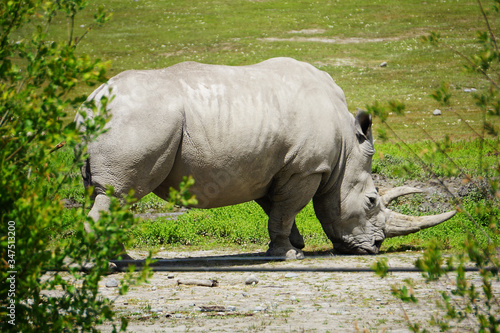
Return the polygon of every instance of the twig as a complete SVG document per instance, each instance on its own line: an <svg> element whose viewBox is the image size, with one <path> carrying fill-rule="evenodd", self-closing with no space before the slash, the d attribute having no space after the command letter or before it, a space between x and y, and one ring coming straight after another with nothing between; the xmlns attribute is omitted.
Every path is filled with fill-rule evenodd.
<svg viewBox="0 0 500 333"><path fill-rule="evenodd" d="M403 139L393 130L391 126L384 122L384 124L393 134L399 142L402 142L405 147L411 154L415 156L424 169L430 173L434 177L438 180L440 184L455 201L458 202L458 206L485 236L488 239L489 243L493 243L492 239L489 236L480 224L474 218L463 206L460 202L444 183L432 170L422 159L419 155L415 153ZM442 153L447 156L445 152L440 149ZM429 134L424 131L429 138ZM421 128L418 124L417 126Z"/></svg>
<svg viewBox="0 0 500 333"><path fill-rule="evenodd" d="M489 23L488 17L487 16L485 12L482 4L480 0L477 0L478 3L482 14L491 38L495 47L496 52L500 52L499 51L494 33Z"/></svg>
<svg viewBox="0 0 500 333"><path fill-rule="evenodd" d="M218 285L218 281L216 280L202 279L179 279L177 282L178 285L182 284L187 285L205 286L208 287L217 287Z"/></svg>

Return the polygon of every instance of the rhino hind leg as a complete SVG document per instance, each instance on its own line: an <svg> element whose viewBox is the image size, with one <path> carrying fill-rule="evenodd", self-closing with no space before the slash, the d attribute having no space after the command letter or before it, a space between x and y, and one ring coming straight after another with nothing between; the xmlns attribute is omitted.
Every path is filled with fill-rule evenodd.
<svg viewBox="0 0 500 333"><path fill-rule="evenodd" d="M93 205L88 215L90 217L95 221L98 220L102 211L109 211L110 203L110 198L105 194L96 194ZM121 259L123 260L134 259L126 253L126 250L123 244L121 244L122 249L122 253L120 255ZM85 221L84 228L87 233L91 232L92 230L89 224Z"/></svg>
<svg viewBox="0 0 500 333"><path fill-rule="evenodd" d="M289 238L290 242L292 246L298 249L303 249L305 246L304 240L297 227L295 219L294 219L292 227ZM260 198L262 199L255 200L262 208L267 215L269 216L271 208L271 201L267 198Z"/></svg>

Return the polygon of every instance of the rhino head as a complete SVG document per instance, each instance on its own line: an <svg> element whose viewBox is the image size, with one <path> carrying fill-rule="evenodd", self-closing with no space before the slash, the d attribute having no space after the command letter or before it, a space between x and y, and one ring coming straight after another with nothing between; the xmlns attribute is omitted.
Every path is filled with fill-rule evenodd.
<svg viewBox="0 0 500 333"><path fill-rule="evenodd" d="M339 183L331 193L322 197L315 198L314 204L316 213L322 224L324 230L332 242L336 252L352 254L377 254L383 241L387 238L405 235L440 224L455 215L456 211L452 211L437 215L416 217L404 215L393 211L387 208L388 204L397 197L409 194L423 192L419 189L410 187L399 187L384 191L378 191L374 184L371 174L372 158L374 151L373 139L371 131L371 116L363 111L359 111L354 121L357 141L346 154L344 167L339 169Z"/></svg>

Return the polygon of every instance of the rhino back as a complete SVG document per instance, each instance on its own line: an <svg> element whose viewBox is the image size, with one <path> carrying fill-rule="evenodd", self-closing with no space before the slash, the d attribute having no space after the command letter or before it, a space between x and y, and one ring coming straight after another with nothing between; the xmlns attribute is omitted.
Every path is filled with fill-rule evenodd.
<svg viewBox="0 0 500 333"><path fill-rule="evenodd" d="M236 67L185 63L170 67L172 74L168 80L174 81L182 97L183 120L182 139L172 170L166 179L154 192L165 198L170 186L176 186L184 175L192 175L196 181L191 191L197 195L200 207L212 207L223 206L256 199L265 195L275 182L284 182L294 174L300 174L305 177L310 174L323 173L326 182L338 160L346 128L350 129L352 117L347 110L343 92L333 81L329 75L308 64L285 58L276 58L256 65Z"/></svg>

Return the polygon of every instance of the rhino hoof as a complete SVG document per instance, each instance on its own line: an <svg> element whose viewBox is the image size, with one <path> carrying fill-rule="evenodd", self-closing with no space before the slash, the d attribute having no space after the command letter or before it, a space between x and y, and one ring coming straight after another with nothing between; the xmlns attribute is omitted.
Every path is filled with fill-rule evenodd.
<svg viewBox="0 0 500 333"><path fill-rule="evenodd" d="M290 249L286 254L285 256L287 260L290 259L304 259L305 257L303 252L299 250L291 249Z"/></svg>
<svg viewBox="0 0 500 333"><path fill-rule="evenodd" d="M112 274L119 273L119 269L117 265L114 263L110 262L109 265L108 270L108 274Z"/></svg>

